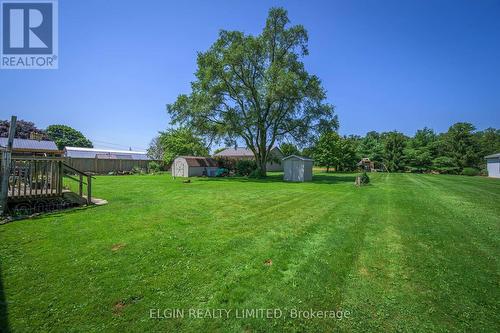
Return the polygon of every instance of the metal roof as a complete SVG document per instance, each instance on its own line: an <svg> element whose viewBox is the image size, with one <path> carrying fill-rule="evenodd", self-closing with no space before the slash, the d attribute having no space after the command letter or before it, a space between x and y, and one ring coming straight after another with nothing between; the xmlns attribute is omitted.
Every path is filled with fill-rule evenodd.
<svg viewBox="0 0 500 333"><path fill-rule="evenodd" d="M38 151L51 152L49 151L59 152L59 151L55 142L42 140L42 141L27 139L22 139L14 138L13 145L13 150L25 150ZM6 147L8 143L8 138L2 137L0 139L0 146Z"/></svg>
<svg viewBox="0 0 500 333"><path fill-rule="evenodd" d="M208 157L186 156L180 156L177 158L182 158L186 160L188 166L195 167L217 167L217 162L212 158Z"/></svg>
<svg viewBox="0 0 500 333"><path fill-rule="evenodd" d="M234 147L230 148L226 148L218 153L214 154L214 156L229 157L254 157L253 153L250 149L241 147ZM278 147L274 147L270 150L275 152L278 151L281 153L281 151Z"/></svg>
<svg viewBox="0 0 500 333"><path fill-rule="evenodd" d="M253 153L250 149L246 148L238 147L234 147L232 148L227 148L215 154L214 155L214 156L237 157L254 157Z"/></svg>
<svg viewBox="0 0 500 333"><path fill-rule="evenodd" d="M117 159L140 160L150 160L145 151L131 151L123 150L101 149L90 148L74 147L65 147L65 157L78 158Z"/></svg>
<svg viewBox="0 0 500 333"><path fill-rule="evenodd" d="M500 153L495 153L497 154L493 154L491 155L485 156L485 159L494 158L500 158Z"/></svg>
<svg viewBox="0 0 500 333"><path fill-rule="evenodd" d="M296 155L290 155L288 156L283 158L282 160L284 160L289 159L293 157L304 161L314 161L314 160L309 158Z"/></svg>

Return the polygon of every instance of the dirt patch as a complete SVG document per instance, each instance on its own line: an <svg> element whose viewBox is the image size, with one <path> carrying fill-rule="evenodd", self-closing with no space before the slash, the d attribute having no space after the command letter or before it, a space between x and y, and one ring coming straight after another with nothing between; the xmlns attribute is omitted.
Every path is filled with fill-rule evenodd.
<svg viewBox="0 0 500 333"><path fill-rule="evenodd" d="M114 304L113 309L113 313L116 315L121 315L121 314L123 310L127 305L123 300L120 301Z"/></svg>
<svg viewBox="0 0 500 333"><path fill-rule="evenodd" d="M122 314L123 310L130 305L136 303L142 299L142 296L131 296L129 297L121 300L117 302L113 305L113 314L118 316Z"/></svg>
<svg viewBox="0 0 500 333"><path fill-rule="evenodd" d="M365 276L365 277L369 275L369 273L367 269L365 268L367 267L362 267L359 269L359 273L361 276Z"/></svg>
<svg viewBox="0 0 500 333"><path fill-rule="evenodd" d="M267 259L264 261L264 265L269 266L271 266L273 263L271 259Z"/></svg>
<svg viewBox="0 0 500 333"><path fill-rule="evenodd" d="M114 244L111 249L111 251L115 252L121 249L126 246L125 244L121 243L116 243L118 244Z"/></svg>

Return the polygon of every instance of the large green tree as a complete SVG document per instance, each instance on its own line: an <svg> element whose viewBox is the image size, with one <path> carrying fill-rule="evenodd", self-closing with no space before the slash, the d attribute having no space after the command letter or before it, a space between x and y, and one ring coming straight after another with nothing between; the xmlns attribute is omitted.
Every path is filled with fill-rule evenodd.
<svg viewBox="0 0 500 333"><path fill-rule="evenodd" d="M352 171L357 168L357 164L360 159L357 155L356 151L357 143L357 138L351 136L347 137L343 136L340 141L340 146L338 160L337 171Z"/></svg>
<svg viewBox="0 0 500 333"><path fill-rule="evenodd" d="M381 136L378 132L374 131L369 131L365 137L361 139L358 145L357 149L357 153L359 157L364 158L369 158L373 161L381 162L383 160L384 152L384 147Z"/></svg>
<svg viewBox="0 0 500 333"><path fill-rule="evenodd" d="M160 147L163 152L163 158L166 163L170 163L178 156L206 156L209 154L209 150L204 140L191 129L186 127L174 129L169 129L164 132L161 132L158 139Z"/></svg>
<svg viewBox="0 0 500 333"><path fill-rule="evenodd" d="M308 54L308 35L304 27L300 25L290 26L286 10L279 8L272 8L269 12L265 27L260 35L254 36L237 31L221 31L217 40L207 51L198 54L196 76L190 95L180 95L175 103L167 105L167 109L171 116L173 123L188 124L200 134L208 137L212 140L242 140L253 153L262 176L266 174L266 163L270 156L270 151L274 146L288 138L295 142L304 143L311 142L321 131L338 128L338 122L332 106L325 102L326 94L318 77L307 72L301 59Z"/></svg>
<svg viewBox="0 0 500 333"><path fill-rule="evenodd" d="M484 164L483 158L488 155L500 152L500 129L488 128L486 130L475 132L475 139L479 146L479 150L478 154L480 159L482 163L480 164Z"/></svg>
<svg viewBox="0 0 500 333"><path fill-rule="evenodd" d="M437 142L437 136L433 130L426 127L425 128L417 131L413 138L410 139L404 152L409 170L415 172L423 172L431 169L433 160L436 156Z"/></svg>
<svg viewBox="0 0 500 333"><path fill-rule="evenodd" d="M84 136L81 132L70 127L65 125L51 125L47 127L46 132L48 137L55 142L58 147L58 149L62 149L67 146L92 148L93 146L92 142Z"/></svg>
<svg viewBox="0 0 500 333"><path fill-rule="evenodd" d="M447 156L454 160L455 166L461 169L465 167L472 167L478 165L481 157L479 155L480 151L478 143L474 136L475 127L472 124L464 122L460 122L451 126L448 130L448 132L443 135L442 139L445 146Z"/></svg>
<svg viewBox="0 0 500 333"><path fill-rule="evenodd" d="M383 160L386 167L391 172L404 170L405 163L405 159L404 150L406 143L407 138L401 133L396 131L392 131L383 134L384 146L384 156Z"/></svg>

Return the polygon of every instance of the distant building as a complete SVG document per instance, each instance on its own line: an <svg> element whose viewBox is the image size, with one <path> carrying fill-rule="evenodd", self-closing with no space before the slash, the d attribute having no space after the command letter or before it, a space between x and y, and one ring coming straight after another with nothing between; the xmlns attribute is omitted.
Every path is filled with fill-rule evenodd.
<svg viewBox="0 0 500 333"><path fill-rule="evenodd" d="M144 151L132 151L122 150L102 149L75 147L64 147L64 155L66 158L66 162L71 166L81 171L102 174L113 172L129 172L138 169L148 171L151 160Z"/></svg>
<svg viewBox="0 0 500 333"><path fill-rule="evenodd" d="M371 172L375 170L374 163L368 158L362 158L357 164L358 168L359 166L363 171L367 172Z"/></svg>
<svg viewBox="0 0 500 333"><path fill-rule="evenodd" d="M52 141L44 140L20 139L14 138L13 145L12 156L46 156L48 157L61 156L63 152L58 149L56 144ZM8 138L2 137L0 139L0 148L6 148L8 142Z"/></svg>
<svg viewBox="0 0 500 333"><path fill-rule="evenodd" d="M133 151L121 150L99 149L92 148L72 147L64 147L64 153L66 157L76 158L107 159L116 159L139 160L150 160L145 151Z"/></svg>
<svg viewBox="0 0 500 333"><path fill-rule="evenodd" d="M500 153L496 153L498 154L489 155L485 157L487 164L488 177L496 178L500 178Z"/></svg>
<svg viewBox="0 0 500 333"><path fill-rule="evenodd" d="M231 148L227 148L218 153L214 154L214 157L223 157L238 160L252 159L251 160L255 159L253 152L249 148L236 147ZM270 152L270 158L266 166L266 171L283 171L283 167L281 161L284 156L280 149L277 147L273 147Z"/></svg>

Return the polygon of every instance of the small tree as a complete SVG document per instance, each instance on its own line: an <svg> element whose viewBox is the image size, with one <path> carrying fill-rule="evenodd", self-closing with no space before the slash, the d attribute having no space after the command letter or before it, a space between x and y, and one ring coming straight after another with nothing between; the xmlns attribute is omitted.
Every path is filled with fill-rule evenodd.
<svg viewBox="0 0 500 333"><path fill-rule="evenodd" d="M326 167L328 173L332 166L338 167L341 148L341 139L339 135L335 132L331 131L327 131L320 136L314 147L314 157L315 161L321 166Z"/></svg>
<svg viewBox="0 0 500 333"><path fill-rule="evenodd" d="M164 160L164 149L161 142L161 136L159 135L152 139L147 150L147 154L150 159L155 160Z"/></svg>
<svg viewBox="0 0 500 333"><path fill-rule="evenodd" d="M189 128L183 127L184 128L169 129L164 132L161 132L159 137L160 143L164 153L163 157L165 162L169 164L178 156L184 156L188 155L197 156L206 156L209 154L209 150L204 140L198 136Z"/></svg>
<svg viewBox="0 0 500 333"><path fill-rule="evenodd" d="M49 138L55 142L58 147L58 149L62 149L67 146L82 147L92 148L93 146L92 142L88 139L80 132L68 126L64 125L51 125L47 127L46 132Z"/></svg>
<svg viewBox="0 0 500 333"><path fill-rule="evenodd" d="M219 153L225 150L227 148L221 147L216 149L215 149L213 153L214 155Z"/></svg>
<svg viewBox="0 0 500 333"><path fill-rule="evenodd" d="M284 143L279 147L284 156L296 155L300 155L300 151L299 150L294 144L290 143Z"/></svg>

